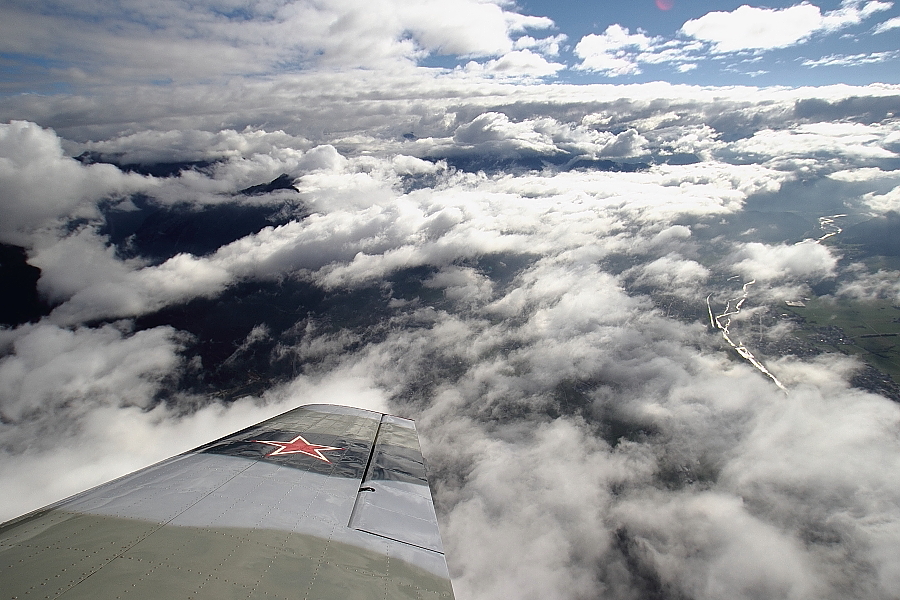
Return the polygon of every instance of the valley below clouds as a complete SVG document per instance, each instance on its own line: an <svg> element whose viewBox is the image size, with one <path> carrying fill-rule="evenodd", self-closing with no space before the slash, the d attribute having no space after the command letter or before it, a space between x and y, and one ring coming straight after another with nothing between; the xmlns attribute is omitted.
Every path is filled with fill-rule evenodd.
<svg viewBox="0 0 900 600"><path fill-rule="evenodd" d="M900 252L888 232L900 219L900 88L891 84L797 88L535 84L473 79L458 71L426 78L406 70L385 77L361 70L354 77L323 73L231 84L215 98L194 94L188 83L171 96L149 84L130 103L112 94L96 105L79 95L10 99L0 113L0 243L41 271L35 282L10 289L10 295L38 294L31 312L0 328L0 518L5 520L305 403L339 403L398 414L417 422L457 598L895 598L900 592L900 390L893 344L900 319ZM710 318L734 308L746 289L746 298L731 318L730 332L784 385L784 391L730 347ZM839 233L826 238L820 217L834 217Z"/></svg>

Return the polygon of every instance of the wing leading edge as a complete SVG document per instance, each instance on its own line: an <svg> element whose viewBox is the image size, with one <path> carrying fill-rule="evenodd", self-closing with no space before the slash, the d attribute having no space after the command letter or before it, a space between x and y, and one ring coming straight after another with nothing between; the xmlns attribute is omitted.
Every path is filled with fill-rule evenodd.
<svg viewBox="0 0 900 600"><path fill-rule="evenodd" d="M328 405L307 405L29 514L0 526L0 586L7 598L262 598L358 599L379 598L454 599L414 423L409 420L358 409Z"/></svg>

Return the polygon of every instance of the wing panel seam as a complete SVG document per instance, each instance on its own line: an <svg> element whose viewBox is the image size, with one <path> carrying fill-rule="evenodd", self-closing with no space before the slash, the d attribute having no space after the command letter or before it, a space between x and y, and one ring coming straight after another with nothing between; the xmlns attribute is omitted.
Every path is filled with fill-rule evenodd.
<svg viewBox="0 0 900 600"><path fill-rule="evenodd" d="M444 553L436 550L415 544L384 535L358 528L355 530L384 539L392 541L429 552L437 555L444 556Z"/></svg>
<svg viewBox="0 0 900 600"><path fill-rule="evenodd" d="M380 430L385 415L382 415L375 432L370 450L369 456L360 481L360 488L357 492L357 496L348 522L346 527L353 528L353 524L357 514L357 510L361 507L362 493L362 489L368 478L369 471L374 457L378 441Z"/></svg>
<svg viewBox="0 0 900 600"><path fill-rule="evenodd" d="M243 469L235 473L220 485L202 496L194 502L146 534L142 536L98 567L85 576L62 591L58 593L56 597L59 597L81 584L117 559L121 558L125 554L142 542L166 526L178 517L223 487L228 483L251 467L258 461L253 461Z"/></svg>

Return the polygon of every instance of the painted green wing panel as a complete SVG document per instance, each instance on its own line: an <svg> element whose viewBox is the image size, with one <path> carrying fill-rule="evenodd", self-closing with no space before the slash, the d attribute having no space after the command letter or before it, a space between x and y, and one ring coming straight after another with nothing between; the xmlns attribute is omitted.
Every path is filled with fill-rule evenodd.
<svg viewBox="0 0 900 600"><path fill-rule="evenodd" d="M0 586L6 598L257 598L453 598L452 590L413 422L363 410L327 405L311 405L294 410L217 441L93 489L0 526Z"/></svg>

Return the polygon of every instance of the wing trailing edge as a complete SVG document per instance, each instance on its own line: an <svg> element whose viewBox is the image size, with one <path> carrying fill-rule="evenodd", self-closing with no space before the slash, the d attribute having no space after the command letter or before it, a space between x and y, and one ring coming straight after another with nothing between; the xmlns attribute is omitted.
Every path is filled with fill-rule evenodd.
<svg viewBox="0 0 900 600"><path fill-rule="evenodd" d="M0 525L0 585L7 597L21 598L263 598L358 599L411 598L454 599L414 421L379 413L334 405L307 405Z"/></svg>

